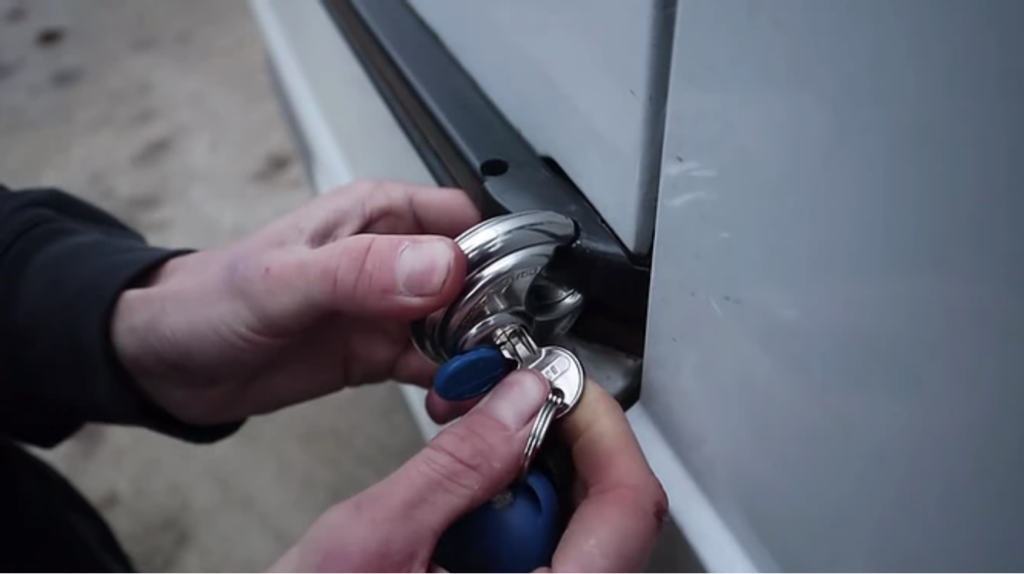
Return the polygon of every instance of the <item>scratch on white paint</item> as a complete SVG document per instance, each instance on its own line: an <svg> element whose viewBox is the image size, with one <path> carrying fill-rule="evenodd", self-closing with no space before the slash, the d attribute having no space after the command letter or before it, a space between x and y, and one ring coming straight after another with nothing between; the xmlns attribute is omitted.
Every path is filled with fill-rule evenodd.
<svg viewBox="0 0 1024 574"><path fill-rule="evenodd" d="M732 236L732 234L728 232L722 232L717 236L721 239L730 239Z"/></svg>
<svg viewBox="0 0 1024 574"><path fill-rule="evenodd" d="M714 298L710 297L708 299L712 307L720 317L724 316L721 310L715 301Z"/></svg>
<svg viewBox="0 0 1024 574"><path fill-rule="evenodd" d="M705 190L698 190L692 192L684 193L666 200L666 204L670 207L677 208L694 201L701 200L708 200L716 198L716 194L710 192Z"/></svg>
<svg viewBox="0 0 1024 574"><path fill-rule="evenodd" d="M664 174L671 176L675 176L686 173L692 174L695 173L709 171L705 169L702 169L700 163L692 160L685 161L674 161L663 168Z"/></svg>

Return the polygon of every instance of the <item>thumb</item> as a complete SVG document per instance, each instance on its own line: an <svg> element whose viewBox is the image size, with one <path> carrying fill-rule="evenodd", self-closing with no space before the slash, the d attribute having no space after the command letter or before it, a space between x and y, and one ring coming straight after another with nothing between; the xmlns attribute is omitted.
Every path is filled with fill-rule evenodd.
<svg viewBox="0 0 1024 574"><path fill-rule="evenodd" d="M548 395L550 386L533 371L520 370L510 375L464 417L443 431L412 459L375 487L381 500L388 500L392 515L401 519L396 522L396 543L416 545L428 542L431 550L442 533L460 517L496 495L513 481L522 463L523 452L532 421Z"/></svg>
<svg viewBox="0 0 1024 574"><path fill-rule="evenodd" d="M349 237L319 249L312 263L321 269L319 275L324 278L321 295L327 308L355 315L372 316L384 316L395 319L411 319L423 316L443 306L457 295L465 279L466 257L453 240L439 236L413 236L364 234Z"/></svg>
<svg viewBox="0 0 1024 574"><path fill-rule="evenodd" d="M414 571L427 567L441 534L460 517L487 501L511 483L520 467L530 424L546 399L550 386L533 371L517 371L509 376L463 418L443 431L413 458L381 482L328 511L293 548L273 567L277 571Z"/></svg>

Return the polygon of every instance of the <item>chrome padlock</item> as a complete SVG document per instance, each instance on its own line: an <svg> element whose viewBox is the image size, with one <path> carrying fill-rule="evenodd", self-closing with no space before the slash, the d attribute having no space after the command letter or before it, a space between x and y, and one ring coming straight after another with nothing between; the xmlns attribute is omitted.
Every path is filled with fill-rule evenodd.
<svg viewBox="0 0 1024 574"><path fill-rule="evenodd" d="M411 325L414 344L429 358L440 364L479 346L493 343L495 333L504 328L518 326L524 328L541 344L549 342L569 329L582 309L582 296L578 291L551 281L542 275L558 248L569 245L576 239L576 225L570 218L549 211L529 211L493 218L476 225L455 239L468 258L467 277L463 290L452 304Z"/></svg>

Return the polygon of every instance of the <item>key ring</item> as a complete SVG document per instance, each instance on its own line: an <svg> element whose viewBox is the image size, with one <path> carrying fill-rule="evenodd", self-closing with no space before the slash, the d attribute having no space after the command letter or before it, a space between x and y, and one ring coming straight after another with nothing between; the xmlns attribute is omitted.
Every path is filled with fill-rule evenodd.
<svg viewBox="0 0 1024 574"><path fill-rule="evenodd" d="M544 440L552 421L565 402L561 392L553 388L534 421L524 451L524 457L521 477L525 477Z"/></svg>

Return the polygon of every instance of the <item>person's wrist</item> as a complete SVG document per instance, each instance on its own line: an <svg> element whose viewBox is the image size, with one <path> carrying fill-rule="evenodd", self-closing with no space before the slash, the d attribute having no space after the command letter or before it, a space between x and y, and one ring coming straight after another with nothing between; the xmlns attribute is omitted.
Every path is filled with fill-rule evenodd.
<svg viewBox="0 0 1024 574"><path fill-rule="evenodd" d="M206 420L191 408L172 382L174 369L173 360L174 322L172 316L175 312L173 302L175 278L199 256L193 253L170 259L121 293L115 305L111 318L110 335L113 348L121 367L147 398L174 417L187 423L206 424L219 421Z"/></svg>

